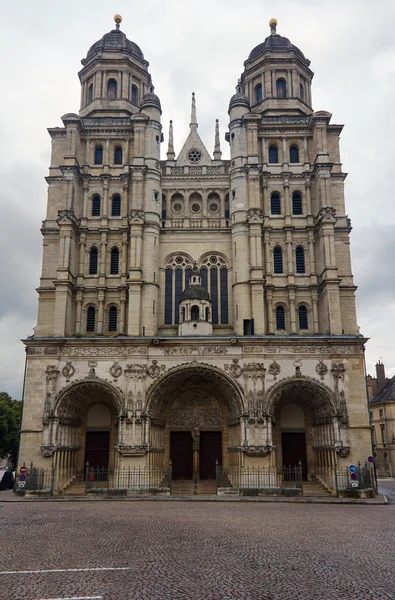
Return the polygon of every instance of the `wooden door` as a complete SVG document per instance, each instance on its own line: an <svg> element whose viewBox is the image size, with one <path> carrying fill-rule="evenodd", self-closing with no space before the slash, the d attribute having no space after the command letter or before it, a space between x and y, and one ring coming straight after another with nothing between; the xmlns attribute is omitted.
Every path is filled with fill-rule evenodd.
<svg viewBox="0 0 395 600"><path fill-rule="evenodd" d="M89 461L89 468L108 468L109 464L109 455L110 433L109 431L100 432L96 431L86 431L85 465Z"/></svg>
<svg viewBox="0 0 395 600"><path fill-rule="evenodd" d="M297 467L301 460L302 468L303 480L307 480L307 463L306 440L305 432L282 432L282 451L283 467Z"/></svg>
<svg viewBox="0 0 395 600"><path fill-rule="evenodd" d="M212 431L202 431L200 434L200 451L199 456L200 478L201 480L210 479L215 479L215 465L217 460L219 465L222 465L222 432Z"/></svg>
<svg viewBox="0 0 395 600"><path fill-rule="evenodd" d="M193 465L193 459L192 438L191 431L185 432L170 432L170 456L172 463L172 475L173 479L192 479Z"/></svg>

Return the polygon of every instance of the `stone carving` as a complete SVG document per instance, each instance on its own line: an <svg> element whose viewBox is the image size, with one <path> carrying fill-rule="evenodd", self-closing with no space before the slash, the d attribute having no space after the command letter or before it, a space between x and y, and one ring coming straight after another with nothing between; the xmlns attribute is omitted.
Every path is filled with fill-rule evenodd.
<svg viewBox="0 0 395 600"><path fill-rule="evenodd" d="M126 356L136 354L141 354L146 355L148 351L146 346L104 347L78 346L72 347L65 347L61 349L61 355L66 356L78 356L82 357L97 356Z"/></svg>
<svg viewBox="0 0 395 600"><path fill-rule="evenodd" d="M243 348L243 352L246 354L256 354L263 353L265 350L266 349L262 346L246 346Z"/></svg>
<svg viewBox="0 0 395 600"><path fill-rule="evenodd" d="M262 210L257 208L252 208L248 210L247 222L252 223L259 223L259 224L263 223L264 218L264 214Z"/></svg>
<svg viewBox="0 0 395 600"><path fill-rule="evenodd" d="M244 363L243 370L243 374L246 379L264 379L266 370L263 363L252 362L250 363Z"/></svg>
<svg viewBox="0 0 395 600"><path fill-rule="evenodd" d="M350 446L347 446L341 445L337 447L336 446L336 451L339 455L341 458L345 458L349 455L350 451Z"/></svg>
<svg viewBox="0 0 395 600"><path fill-rule="evenodd" d="M57 368L56 365L48 365L45 372L46 372L46 379L47 383L51 381L56 381L57 378L60 372Z"/></svg>
<svg viewBox="0 0 395 600"><path fill-rule="evenodd" d="M328 371L328 368L323 361L319 361L315 369L318 375L320 376L321 380L324 380L324 378Z"/></svg>
<svg viewBox="0 0 395 600"><path fill-rule="evenodd" d="M176 347L163 348L163 353L166 355L195 355L199 356L206 355L223 355L227 354L227 348L219 346L182 346Z"/></svg>
<svg viewBox="0 0 395 600"><path fill-rule="evenodd" d="M56 450L56 447L53 445L43 445L41 446L40 447L41 452L43 456L43 457L47 457L47 458L52 456Z"/></svg>
<svg viewBox="0 0 395 600"><path fill-rule="evenodd" d="M123 456L141 456L145 455L148 451L148 445L144 444L138 445L129 445L119 444L117 447L118 452Z"/></svg>
<svg viewBox="0 0 395 600"><path fill-rule="evenodd" d="M200 447L200 431L198 427L194 427L191 432L192 437L193 441L193 450L194 450L198 451Z"/></svg>
<svg viewBox="0 0 395 600"><path fill-rule="evenodd" d="M66 382L69 382L71 378L75 373L75 367L73 366L71 361L67 361L65 366L63 367L62 371L62 375L66 378Z"/></svg>
<svg viewBox="0 0 395 600"><path fill-rule="evenodd" d="M136 380L142 379L141 380L145 379L147 373L146 366L141 364L126 364L125 375L130 378Z"/></svg>
<svg viewBox="0 0 395 600"><path fill-rule="evenodd" d="M231 376L235 378L239 378L242 375L243 371L242 367L237 363L239 363L239 359L233 359L231 365L227 364L224 365L225 370L228 371Z"/></svg>
<svg viewBox="0 0 395 600"><path fill-rule="evenodd" d="M97 361L88 361L88 365L90 368L89 372L88 377L97 377L96 374L95 367L97 367Z"/></svg>
<svg viewBox="0 0 395 600"><path fill-rule="evenodd" d="M161 367L157 364L157 360L153 360L151 365L147 368L147 373L151 378L156 379L158 378L161 373L162 372L166 369L165 365L162 365Z"/></svg>
<svg viewBox="0 0 395 600"><path fill-rule="evenodd" d="M44 348L44 355L57 355L58 353L58 348Z"/></svg>
<svg viewBox="0 0 395 600"><path fill-rule="evenodd" d="M318 213L317 222L324 221L329 222L335 224L337 220L336 215L336 211L333 207L325 206L327 207L322 207Z"/></svg>
<svg viewBox="0 0 395 600"><path fill-rule="evenodd" d="M334 379L336 379L340 381L344 381L344 375L346 370L343 364L341 363L337 364L333 363L331 371L333 375Z"/></svg>
<svg viewBox="0 0 395 600"><path fill-rule="evenodd" d="M121 376L123 370L118 361L114 361L113 365L110 367L109 371L112 377L114 377L114 379L116 379Z"/></svg>
<svg viewBox="0 0 395 600"><path fill-rule="evenodd" d="M274 380L276 380L281 371L281 366L275 361L273 361L269 367L269 373L274 376Z"/></svg>
<svg viewBox="0 0 395 600"><path fill-rule="evenodd" d="M174 426L181 426L199 430L206 426L218 426L222 425L221 412L218 402L201 389L196 389L183 393L173 404L170 411L169 423Z"/></svg>
<svg viewBox="0 0 395 600"><path fill-rule="evenodd" d="M271 354L343 354L354 354L358 355L363 354L363 346L330 346L332 345L324 346L290 346L286 347L280 346L265 346L245 346L243 350L244 354L262 354L266 353Z"/></svg>

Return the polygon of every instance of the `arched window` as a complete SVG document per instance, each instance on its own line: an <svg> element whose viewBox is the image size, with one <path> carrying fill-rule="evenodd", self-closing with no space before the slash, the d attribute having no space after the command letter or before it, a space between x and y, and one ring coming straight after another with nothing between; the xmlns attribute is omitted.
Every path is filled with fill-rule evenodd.
<svg viewBox="0 0 395 600"><path fill-rule="evenodd" d="M117 330L117 320L118 314L117 307L113 306L111 306L109 310L108 327L108 331L111 332L116 332Z"/></svg>
<svg viewBox="0 0 395 600"><path fill-rule="evenodd" d="M114 164L118 165L122 165L123 161L123 154L122 147L118 146L117 146L114 151Z"/></svg>
<svg viewBox="0 0 395 600"><path fill-rule="evenodd" d="M262 84L258 84L255 88L255 100L257 104L261 102L262 102L262 96L263 98L262 91Z"/></svg>
<svg viewBox="0 0 395 600"><path fill-rule="evenodd" d="M117 95L117 83L115 79L109 79L107 85L107 98L112 99L116 99Z"/></svg>
<svg viewBox="0 0 395 600"><path fill-rule="evenodd" d="M230 217L229 200L229 194L226 194L225 199L225 206L224 204L225 212L225 218L229 218Z"/></svg>
<svg viewBox="0 0 395 600"><path fill-rule="evenodd" d="M292 210L294 215L301 215L303 214L302 207L302 197L300 192L297 191L292 193Z"/></svg>
<svg viewBox="0 0 395 600"><path fill-rule="evenodd" d="M102 165L103 163L103 148L100 144L99 146L96 146L94 156L94 164L97 165Z"/></svg>
<svg viewBox="0 0 395 600"><path fill-rule="evenodd" d="M119 194L115 194L112 198L112 210L111 212L112 216L120 216L121 214L121 198Z"/></svg>
<svg viewBox="0 0 395 600"><path fill-rule="evenodd" d="M301 305L298 310L299 320L299 329L302 330L307 330L308 328L308 319L307 308L305 305Z"/></svg>
<svg viewBox="0 0 395 600"><path fill-rule="evenodd" d="M277 274L282 274L283 272L283 264L282 249L278 246L274 248L273 253L273 257L274 273Z"/></svg>
<svg viewBox="0 0 395 600"><path fill-rule="evenodd" d="M290 148L290 163L299 163L299 149L297 145L292 145Z"/></svg>
<svg viewBox="0 0 395 600"><path fill-rule="evenodd" d="M95 307L91 306L89 306L87 310L87 314L86 329L87 332L94 332L95 330L95 323L96 311Z"/></svg>
<svg viewBox="0 0 395 600"><path fill-rule="evenodd" d="M93 83L91 83L88 87L88 98L87 100L88 104L92 102L93 100Z"/></svg>
<svg viewBox="0 0 395 600"><path fill-rule="evenodd" d="M281 213L281 203L280 194L277 192L272 192L271 197L271 214L276 215L280 215Z"/></svg>
<svg viewBox="0 0 395 600"><path fill-rule="evenodd" d="M299 88L299 95L300 99L304 102L305 100L305 96L304 87L302 83L300 83Z"/></svg>
<svg viewBox="0 0 395 600"><path fill-rule="evenodd" d="M110 273L113 274L118 274L119 270L119 251L117 247L113 247L111 251L111 256Z"/></svg>
<svg viewBox="0 0 395 600"><path fill-rule="evenodd" d="M283 79L278 79L276 83L276 87L277 97L280 98L286 98L286 81Z"/></svg>
<svg viewBox="0 0 395 600"><path fill-rule="evenodd" d="M101 210L101 200L99 195L97 194L95 194L92 198L92 210L91 212L92 216L100 216Z"/></svg>
<svg viewBox="0 0 395 600"><path fill-rule="evenodd" d="M284 330L286 329L285 324L285 314L284 307L280 305L279 304L276 308L276 329L279 330Z"/></svg>
<svg viewBox="0 0 395 600"><path fill-rule="evenodd" d="M131 97L132 104L137 105L138 103L138 89L136 85L132 85L132 99Z"/></svg>
<svg viewBox="0 0 395 600"><path fill-rule="evenodd" d="M193 305L191 308L191 320L194 321L198 321L199 319L199 308L197 305Z"/></svg>
<svg viewBox="0 0 395 600"><path fill-rule="evenodd" d="M97 274L98 270L98 250L95 246L90 249L89 262L89 274Z"/></svg>
<svg viewBox="0 0 395 600"><path fill-rule="evenodd" d="M304 249L302 246L298 246L295 251L296 257L296 273L305 273L305 260Z"/></svg>
<svg viewBox="0 0 395 600"><path fill-rule="evenodd" d="M208 323L210 316L210 311L208 307L206 307L205 312L205 319Z"/></svg>
<svg viewBox="0 0 395 600"><path fill-rule="evenodd" d="M270 145L269 148L269 163L273 163L275 164L279 162L278 159L278 149L276 145Z"/></svg>
<svg viewBox="0 0 395 600"><path fill-rule="evenodd" d="M181 322L182 324L185 320L185 307L182 307L181 310Z"/></svg>

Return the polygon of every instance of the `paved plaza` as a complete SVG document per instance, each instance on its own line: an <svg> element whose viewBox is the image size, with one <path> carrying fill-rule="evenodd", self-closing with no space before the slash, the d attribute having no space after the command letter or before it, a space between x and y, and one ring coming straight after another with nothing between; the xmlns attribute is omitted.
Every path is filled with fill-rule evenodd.
<svg viewBox="0 0 395 600"><path fill-rule="evenodd" d="M0 533L1 537L0 600L30 600L74 598L90 598L100 600L318 600L395 599L395 506L311 505L257 503L163 502L36 502L0 503Z"/></svg>

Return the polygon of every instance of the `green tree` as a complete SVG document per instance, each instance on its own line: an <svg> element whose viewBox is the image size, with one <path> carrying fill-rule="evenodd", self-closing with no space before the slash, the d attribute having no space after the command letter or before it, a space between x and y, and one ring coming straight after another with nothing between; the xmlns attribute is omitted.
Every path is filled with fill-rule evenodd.
<svg viewBox="0 0 395 600"><path fill-rule="evenodd" d="M20 401L13 399L7 392L0 392L0 458L8 458L14 468L17 460L19 443L19 434L21 419L21 413L22 405Z"/></svg>

